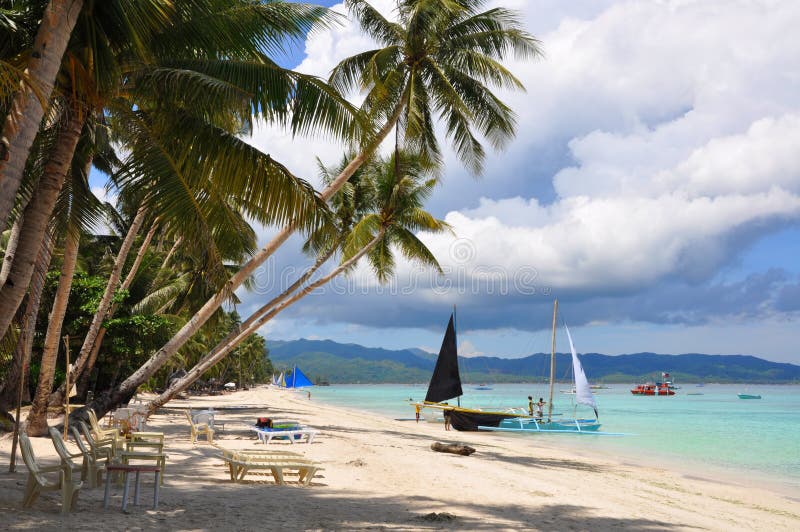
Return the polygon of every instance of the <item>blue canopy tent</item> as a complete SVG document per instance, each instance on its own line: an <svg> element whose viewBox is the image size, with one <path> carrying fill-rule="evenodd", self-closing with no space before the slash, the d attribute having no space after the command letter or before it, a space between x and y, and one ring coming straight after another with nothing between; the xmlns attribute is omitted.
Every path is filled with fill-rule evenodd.
<svg viewBox="0 0 800 532"><path fill-rule="evenodd" d="M303 373L300 369L295 366L292 371L289 372L285 379L286 387L289 388L297 388L310 386L314 385Z"/></svg>

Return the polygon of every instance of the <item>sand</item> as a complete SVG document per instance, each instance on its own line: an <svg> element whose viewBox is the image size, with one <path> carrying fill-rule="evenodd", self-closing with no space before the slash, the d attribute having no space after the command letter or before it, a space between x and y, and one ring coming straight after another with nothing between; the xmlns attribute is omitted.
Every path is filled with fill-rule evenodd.
<svg viewBox="0 0 800 532"><path fill-rule="evenodd" d="M148 421L148 429L166 433L169 459L158 510L151 510L152 480L146 474L141 506L129 506L127 513L120 512L121 488L114 488L110 509L103 509L103 489L81 489L76 513L61 514L56 492L44 493L31 509L20 508L27 473L21 463L16 474L7 473L11 435L0 437L0 529L21 530L79 529L84 530L346 530L369 529L408 530L689 530L800 530L800 495L717 478L708 471L677 472L584 452L578 454L553 436L446 432L442 425L395 420L368 413L324 405L295 392L261 388L218 396L174 401ZM226 425L214 442L231 449L264 449L247 428L259 416L297 420L322 431L311 445L274 442L268 447L299 452L325 465L308 487L293 482L277 487L269 475L247 477L246 483L232 483L215 447L203 442L192 445L182 409L221 408L216 419ZM469 457L432 452L430 445L436 441L466 443L478 451ZM41 462L57 463L50 439L38 438L33 441Z"/></svg>

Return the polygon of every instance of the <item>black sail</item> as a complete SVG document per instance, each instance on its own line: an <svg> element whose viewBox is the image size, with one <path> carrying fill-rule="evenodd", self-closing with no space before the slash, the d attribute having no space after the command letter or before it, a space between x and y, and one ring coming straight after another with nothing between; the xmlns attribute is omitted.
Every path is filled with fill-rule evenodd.
<svg viewBox="0 0 800 532"><path fill-rule="evenodd" d="M462 395L462 390L458 366L456 337L453 314L451 316L449 322L425 399L426 402L442 402Z"/></svg>

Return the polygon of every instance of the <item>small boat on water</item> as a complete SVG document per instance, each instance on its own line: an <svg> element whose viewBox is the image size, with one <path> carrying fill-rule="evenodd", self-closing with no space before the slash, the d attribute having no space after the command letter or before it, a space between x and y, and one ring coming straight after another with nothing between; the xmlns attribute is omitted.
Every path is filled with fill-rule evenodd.
<svg viewBox="0 0 800 532"><path fill-rule="evenodd" d="M632 395L648 396L671 396L676 394L666 383L655 383L649 382L644 384L640 384L631 390Z"/></svg>
<svg viewBox="0 0 800 532"><path fill-rule="evenodd" d="M502 420L521 417L527 415L509 411L493 411L449 405L446 401L463 396L458 361L454 310L449 321L443 341L425 398L423 402L412 403L415 407L419 408L426 420L437 422L446 415L449 419L451 426L457 431L478 431L480 426L498 427Z"/></svg>
<svg viewBox="0 0 800 532"><path fill-rule="evenodd" d="M579 403L592 408L595 415L594 419L588 418L584 419L563 417L556 417L553 413L553 397L555 378L556 321L558 308L558 300L554 301L550 374L548 411L546 416L542 413L535 416L525 416L504 419L497 427L478 427L482 430L528 433L574 433L607 434L598 431L601 425L598 418L597 406L588 381L577 354L568 327L564 324L565 331L569 342L572 359L574 387L572 391L576 408Z"/></svg>
<svg viewBox="0 0 800 532"><path fill-rule="evenodd" d="M484 384L477 385L479 386L474 387L474 390L482 391L493 390L493 388Z"/></svg>
<svg viewBox="0 0 800 532"><path fill-rule="evenodd" d="M740 394L737 394L739 399L762 399L761 395L757 395L742 393L738 393Z"/></svg>

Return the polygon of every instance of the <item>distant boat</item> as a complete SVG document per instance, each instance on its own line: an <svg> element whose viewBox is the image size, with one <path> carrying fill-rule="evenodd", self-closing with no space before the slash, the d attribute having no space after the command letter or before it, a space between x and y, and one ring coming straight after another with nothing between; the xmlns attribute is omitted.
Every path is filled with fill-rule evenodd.
<svg viewBox="0 0 800 532"><path fill-rule="evenodd" d="M686 395L693 396L697 396L704 395L704 393L698 392L691 392L686 394Z"/></svg>
<svg viewBox="0 0 800 532"><path fill-rule="evenodd" d="M314 386L314 385L299 368L295 365L293 369L285 378L285 388L299 388L303 387Z"/></svg>
<svg viewBox="0 0 800 532"><path fill-rule="evenodd" d="M664 383L656 383L648 382L650 383L640 384L630 391L633 395L648 396L672 396L676 394L669 386Z"/></svg>
<svg viewBox="0 0 800 532"><path fill-rule="evenodd" d="M739 399L762 399L761 395L756 395L750 394L740 393L738 394L737 394Z"/></svg>
<svg viewBox="0 0 800 532"><path fill-rule="evenodd" d="M590 385L590 389L594 391L599 390L611 389L611 387L610 386L602 385ZM560 393L570 395L575 395L577 390L573 387L572 389L564 389L560 390Z"/></svg>
<svg viewBox="0 0 800 532"><path fill-rule="evenodd" d="M479 386L474 387L474 390L484 391L489 390L493 390L493 388L484 384L477 385Z"/></svg>

